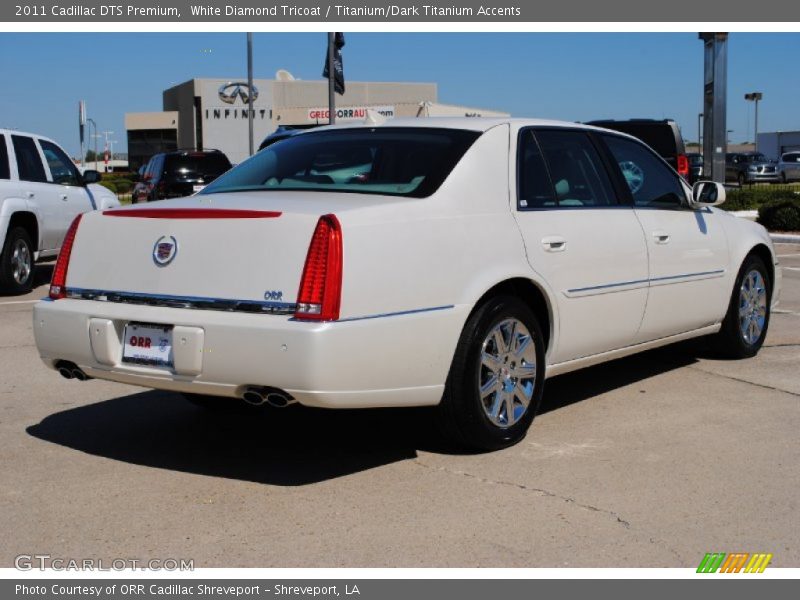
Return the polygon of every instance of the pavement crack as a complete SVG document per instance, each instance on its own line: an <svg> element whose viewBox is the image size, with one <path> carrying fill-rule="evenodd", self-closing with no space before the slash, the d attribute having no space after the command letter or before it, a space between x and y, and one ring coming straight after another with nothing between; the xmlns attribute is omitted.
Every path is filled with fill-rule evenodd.
<svg viewBox="0 0 800 600"><path fill-rule="evenodd" d="M723 378L761 388L788 394L795 397L800 397L800 393L794 392L780 388L750 381L741 378L706 370L695 366L686 367L706 374Z"/></svg>
<svg viewBox="0 0 800 600"><path fill-rule="evenodd" d="M573 497L560 495L545 489L540 488L536 488L523 484L500 480L496 480L479 476L465 471L450 469L446 467L439 467L430 465L423 462L418 459L413 460L414 464L424 468L471 479L484 483L512 487L529 492L532 492L544 497L558 499L568 504L572 504L576 506L592 512L601 513L613 517L617 523L621 525L626 529L630 529L630 522L624 519L617 513L610 510L579 502Z"/></svg>

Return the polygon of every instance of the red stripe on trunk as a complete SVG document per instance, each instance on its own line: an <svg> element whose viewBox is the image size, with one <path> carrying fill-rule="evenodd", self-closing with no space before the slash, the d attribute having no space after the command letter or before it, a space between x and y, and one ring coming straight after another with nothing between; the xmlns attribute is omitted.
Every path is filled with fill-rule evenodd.
<svg viewBox="0 0 800 600"><path fill-rule="evenodd" d="M143 209L118 209L106 210L102 213L108 216L157 219L242 219L265 218L276 218L281 216L283 212L273 211L245 210L233 209L201 208L174 209L170 208L145 208Z"/></svg>

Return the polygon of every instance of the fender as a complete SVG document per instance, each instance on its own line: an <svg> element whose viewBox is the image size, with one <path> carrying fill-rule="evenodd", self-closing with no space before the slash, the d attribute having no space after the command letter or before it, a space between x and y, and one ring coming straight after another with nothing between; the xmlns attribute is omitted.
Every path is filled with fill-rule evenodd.
<svg viewBox="0 0 800 600"><path fill-rule="evenodd" d="M720 215L720 219L728 239L731 277L730 281L731 293L735 284L735 280L741 265L748 254L757 246L764 246L768 249L771 256L771 264L766 265L775 272L773 284L773 307L777 302L780 292L781 279L773 244L768 232L764 227L756 223L735 216L720 209L712 208L714 212Z"/></svg>
<svg viewBox="0 0 800 600"><path fill-rule="evenodd" d="M40 233L34 257L35 260L38 260L42 242L41 229L42 218L37 207L30 204L26 199L15 197L8 197L2 201L2 205L0 205L0 249L3 247L11 218L15 213L22 212L28 212L33 214L36 219L38 228Z"/></svg>

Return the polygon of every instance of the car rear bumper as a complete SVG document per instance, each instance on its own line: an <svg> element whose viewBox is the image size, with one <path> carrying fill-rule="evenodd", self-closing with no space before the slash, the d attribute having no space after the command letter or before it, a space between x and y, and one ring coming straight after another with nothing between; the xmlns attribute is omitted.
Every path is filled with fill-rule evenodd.
<svg viewBox="0 0 800 600"><path fill-rule="evenodd" d="M240 398L248 386L265 386L283 389L304 405L334 408L349 408L436 405L440 400L456 343L468 311L468 306L452 306L326 323L301 322L286 316L147 306L74 299L44 300L34 306L33 320L35 340L42 360L52 369L60 360L72 361L91 377L163 390ZM124 326L130 321L173 325L174 368L155 367L122 362L122 341Z"/></svg>

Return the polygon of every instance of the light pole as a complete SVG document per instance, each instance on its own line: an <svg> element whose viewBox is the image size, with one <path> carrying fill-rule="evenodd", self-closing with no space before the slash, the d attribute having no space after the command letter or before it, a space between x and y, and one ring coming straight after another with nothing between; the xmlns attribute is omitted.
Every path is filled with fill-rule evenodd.
<svg viewBox="0 0 800 600"><path fill-rule="evenodd" d="M758 102L763 98L763 94L760 92L754 92L745 94L744 99L747 101L753 101L755 105L754 130L754 147L756 151L758 149L757 145L758 125Z"/></svg>
<svg viewBox="0 0 800 600"><path fill-rule="evenodd" d="M107 153L109 149L109 135L113 134L115 132L111 131L106 131L102 132L105 137L105 142L104 153ZM105 156L104 157L105 167L105 171L108 172L108 162Z"/></svg>
<svg viewBox="0 0 800 600"><path fill-rule="evenodd" d="M700 152L702 155L702 121L704 114L699 112L698 117L698 146L700 146Z"/></svg>
<svg viewBox="0 0 800 600"><path fill-rule="evenodd" d="M91 118L87 118L87 122L91 124L94 128L94 133L92 137L95 139L95 171L99 170L98 169L97 158L97 139L100 137L97 132L97 127L95 121ZM88 148L87 152L88 154ZM87 146L88 147L88 143Z"/></svg>

